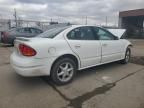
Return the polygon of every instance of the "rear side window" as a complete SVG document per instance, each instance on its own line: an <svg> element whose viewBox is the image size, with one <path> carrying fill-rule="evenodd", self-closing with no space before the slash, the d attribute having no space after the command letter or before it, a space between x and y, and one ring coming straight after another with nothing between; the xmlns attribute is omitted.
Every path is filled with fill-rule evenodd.
<svg viewBox="0 0 144 108"><path fill-rule="evenodd" d="M75 29L74 29L68 33L67 38L73 40L96 40L95 36L91 28L92 27L80 27Z"/></svg>

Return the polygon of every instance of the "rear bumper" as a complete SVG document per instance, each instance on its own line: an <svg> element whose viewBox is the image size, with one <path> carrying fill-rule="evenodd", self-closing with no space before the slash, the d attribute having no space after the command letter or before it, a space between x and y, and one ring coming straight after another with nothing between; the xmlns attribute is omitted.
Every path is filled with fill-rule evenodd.
<svg viewBox="0 0 144 108"><path fill-rule="evenodd" d="M12 67L13 67L17 74L19 74L19 75L28 77L35 76L46 76L50 75L51 66L53 62L54 59L49 58L41 59L37 59L31 58L21 57L14 53L13 53L10 58L10 62Z"/></svg>
<svg viewBox="0 0 144 108"><path fill-rule="evenodd" d="M16 72L18 74L22 76L28 77L37 76L50 75L42 72L42 67L44 66L40 66L28 67L22 67L11 64L14 69Z"/></svg>

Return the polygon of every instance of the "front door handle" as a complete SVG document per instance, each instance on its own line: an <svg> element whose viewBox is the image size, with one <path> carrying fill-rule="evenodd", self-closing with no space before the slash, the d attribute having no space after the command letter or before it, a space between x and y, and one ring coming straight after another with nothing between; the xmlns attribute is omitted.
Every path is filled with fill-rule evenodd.
<svg viewBox="0 0 144 108"><path fill-rule="evenodd" d="M106 44L103 44L101 45L105 47L109 44L104 43Z"/></svg>

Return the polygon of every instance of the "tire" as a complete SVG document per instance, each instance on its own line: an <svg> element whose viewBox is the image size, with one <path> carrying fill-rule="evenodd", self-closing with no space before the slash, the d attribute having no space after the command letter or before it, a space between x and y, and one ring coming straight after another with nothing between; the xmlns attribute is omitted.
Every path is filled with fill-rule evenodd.
<svg viewBox="0 0 144 108"><path fill-rule="evenodd" d="M131 56L131 49L129 48L128 47L125 53L125 58L119 62L122 64L126 64L129 63Z"/></svg>
<svg viewBox="0 0 144 108"><path fill-rule="evenodd" d="M63 58L57 61L56 62L52 67L51 71L51 75L50 76L54 83L58 85L63 85L71 82L73 79L75 75L77 69L76 66L77 68L76 64L72 59L68 58Z"/></svg>

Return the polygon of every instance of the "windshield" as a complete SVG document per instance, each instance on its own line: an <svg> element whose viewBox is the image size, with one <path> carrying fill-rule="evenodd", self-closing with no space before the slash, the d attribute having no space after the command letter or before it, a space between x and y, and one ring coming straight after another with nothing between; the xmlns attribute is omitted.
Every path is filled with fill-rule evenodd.
<svg viewBox="0 0 144 108"><path fill-rule="evenodd" d="M60 33L66 29L70 27L71 26L67 26L65 27L61 27L55 28L48 30L41 34L36 37L49 38L53 38Z"/></svg>

